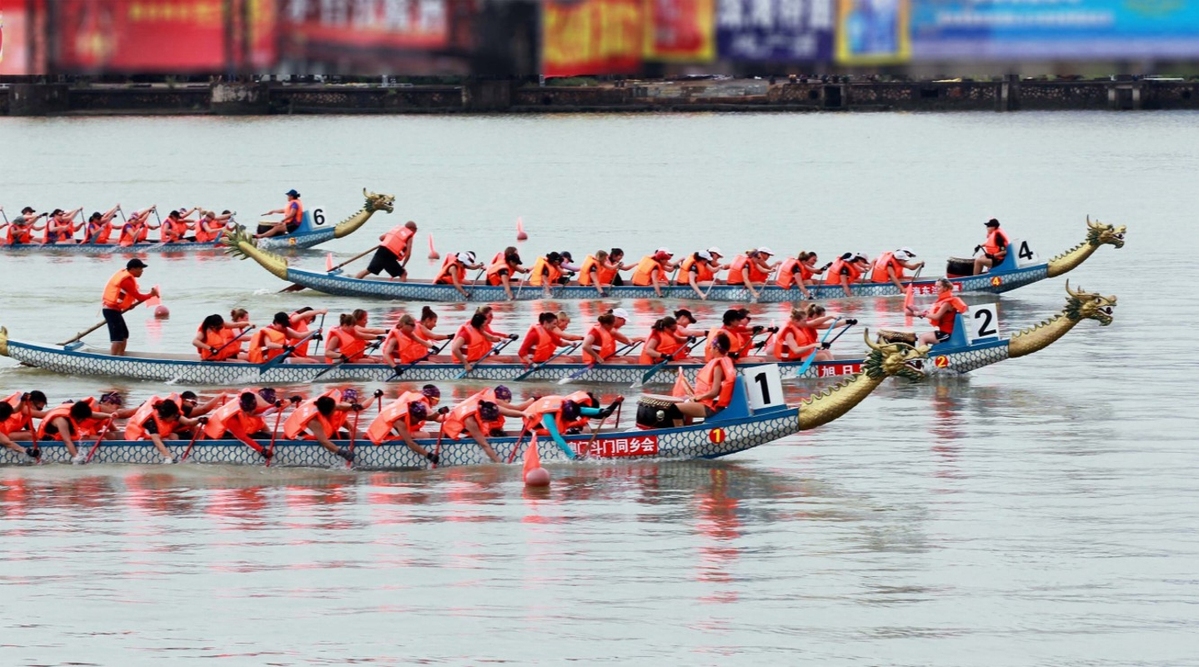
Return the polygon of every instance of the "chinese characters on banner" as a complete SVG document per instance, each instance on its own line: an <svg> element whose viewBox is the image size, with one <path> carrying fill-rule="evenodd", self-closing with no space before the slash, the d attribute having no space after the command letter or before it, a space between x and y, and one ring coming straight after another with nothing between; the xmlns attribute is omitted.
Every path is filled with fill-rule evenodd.
<svg viewBox="0 0 1199 667"><path fill-rule="evenodd" d="M708 62L714 59L715 53L713 17L715 0L645 0L646 11L644 52L646 60L696 62Z"/></svg>
<svg viewBox="0 0 1199 667"><path fill-rule="evenodd" d="M281 20L294 57L307 48L336 47L340 49L366 51L379 49L410 50L430 50L443 48L448 44L449 26L446 0L282 0Z"/></svg>
<svg viewBox="0 0 1199 667"><path fill-rule="evenodd" d="M228 4L223 0L60 0L54 4L60 35L56 64L66 71L165 72L214 72L247 63L240 48L226 48L226 8L234 12L234 41L247 37L251 52L248 64L258 67L270 67L274 61L273 29L275 18L270 0L242 0ZM244 27L240 18L247 15L251 24ZM235 62L226 62L231 53Z"/></svg>
<svg viewBox="0 0 1199 667"><path fill-rule="evenodd" d="M720 56L724 59L746 61L793 61L826 62L832 60L835 26L835 0L718 0L717 35Z"/></svg>
<svg viewBox="0 0 1199 667"><path fill-rule="evenodd" d="M658 441L656 435L637 436L614 438L599 438L592 442L571 443L576 446L576 451L584 456L594 458L616 458L649 456L658 455Z"/></svg>
<svg viewBox="0 0 1199 667"><path fill-rule="evenodd" d="M611 74L634 73L642 62L644 21L641 0L579 0L568 2L546 0L543 6L542 72L545 76L558 77L586 74Z"/></svg>

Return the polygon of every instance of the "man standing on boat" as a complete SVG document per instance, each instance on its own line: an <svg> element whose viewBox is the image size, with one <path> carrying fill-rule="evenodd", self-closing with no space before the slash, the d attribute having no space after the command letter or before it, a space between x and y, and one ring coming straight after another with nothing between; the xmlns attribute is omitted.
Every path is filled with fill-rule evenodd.
<svg viewBox="0 0 1199 667"><path fill-rule="evenodd" d="M398 225L383 235L379 237L380 243L370 263L366 269L358 273L354 278L363 279L368 275L378 275L383 271L387 271L392 278L404 282L407 276L406 265L411 256L414 237L418 229L417 224L413 221L409 221L402 225Z"/></svg>
<svg viewBox="0 0 1199 667"><path fill-rule="evenodd" d="M1003 262L1007 254L1009 242L1009 238L1001 228L998 220L994 218L985 223L988 230L986 242L975 249L977 254L980 250L983 255L974 257L974 276L982 273L984 269L988 270Z"/></svg>
<svg viewBox="0 0 1199 667"><path fill-rule="evenodd" d="M123 314L138 304L151 298L159 295L157 287L151 289L149 293L140 293L137 281L142 275L147 265L138 258L133 258L127 263L125 268L112 276L105 287L102 297L102 314L108 326L111 344L111 355L116 356L124 356L129 333Z"/></svg>
<svg viewBox="0 0 1199 667"><path fill-rule="evenodd" d="M298 229L303 217L304 209L299 194L294 188L286 193L288 200L284 208L270 211L262 215L270 215L281 214L285 217L277 223L260 222L257 234L253 237L257 239L291 233Z"/></svg>

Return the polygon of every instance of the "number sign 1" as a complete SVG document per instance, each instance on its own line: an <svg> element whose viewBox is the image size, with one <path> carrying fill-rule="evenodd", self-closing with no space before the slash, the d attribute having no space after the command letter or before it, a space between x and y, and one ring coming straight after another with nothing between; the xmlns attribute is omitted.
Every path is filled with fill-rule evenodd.
<svg viewBox="0 0 1199 667"><path fill-rule="evenodd" d="M999 327L996 303L972 305L965 315L968 342L973 343L990 339L997 339L999 335Z"/></svg>
<svg viewBox="0 0 1199 667"><path fill-rule="evenodd" d="M312 226L319 227L325 224L327 219L326 220L325 209L322 207L314 207L308 210L311 216Z"/></svg>
<svg viewBox="0 0 1199 667"><path fill-rule="evenodd" d="M780 371L778 366L774 364L749 367L741 372L745 382L750 408L756 410L784 404L783 390Z"/></svg>
<svg viewBox="0 0 1199 667"><path fill-rule="evenodd" d="M1016 252L1016 264L1017 268L1022 268L1039 263L1039 258L1026 240L1012 239L1009 245L1009 252Z"/></svg>

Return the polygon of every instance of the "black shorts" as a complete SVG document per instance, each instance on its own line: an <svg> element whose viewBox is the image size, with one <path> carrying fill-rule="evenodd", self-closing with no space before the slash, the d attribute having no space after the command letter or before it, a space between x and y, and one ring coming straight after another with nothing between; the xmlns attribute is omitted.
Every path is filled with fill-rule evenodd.
<svg viewBox="0 0 1199 667"><path fill-rule="evenodd" d="M938 343L945 342L951 337L952 333L945 333L938 330L935 333L936 339Z"/></svg>
<svg viewBox="0 0 1199 667"><path fill-rule="evenodd" d="M367 268L367 272L373 275L379 275L382 271L386 271L391 277L401 277L406 274L406 270L400 263L396 255L391 251L384 247L379 247L376 252Z"/></svg>
<svg viewBox="0 0 1199 667"><path fill-rule="evenodd" d="M276 225L264 224L259 224L257 231L258 234L263 234L268 232L273 229ZM300 223L288 223L286 226L286 233L294 233L298 228Z"/></svg>
<svg viewBox="0 0 1199 667"><path fill-rule="evenodd" d="M623 278L618 274L614 276L611 285L614 286L623 286L624 282Z"/></svg>
<svg viewBox="0 0 1199 667"><path fill-rule="evenodd" d="M111 342L124 342L128 340L129 336L129 331L120 311L113 309L103 308L102 313L107 325Z"/></svg>

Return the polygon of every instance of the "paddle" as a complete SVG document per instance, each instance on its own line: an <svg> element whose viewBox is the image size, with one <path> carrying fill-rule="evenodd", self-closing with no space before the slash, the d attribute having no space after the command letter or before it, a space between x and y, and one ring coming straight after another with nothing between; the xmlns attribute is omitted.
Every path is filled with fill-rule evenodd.
<svg viewBox="0 0 1199 667"><path fill-rule="evenodd" d="M545 361L532 367L515 378L512 381L521 381L542 368L561 355L570 353L577 349L582 343L578 342L565 348L561 351L555 354Z"/></svg>
<svg viewBox="0 0 1199 667"><path fill-rule="evenodd" d="M353 454L356 442L356 435L358 427L361 410L355 410L354 418L350 434L348 449L350 456L346 461L346 468L349 469L353 467ZM365 409L366 405L362 407Z"/></svg>
<svg viewBox="0 0 1199 667"><path fill-rule="evenodd" d="M219 348L216 349L212 354L213 358L217 356L232 344L239 341L244 336L252 331L257 326L252 324L247 327L233 339L227 342Z"/></svg>
<svg viewBox="0 0 1199 667"><path fill-rule="evenodd" d="M514 460L516 455L520 448L525 436L531 432L523 429L519 436L509 457L507 463L511 464Z"/></svg>
<svg viewBox="0 0 1199 667"><path fill-rule="evenodd" d="M273 428L271 434L268 453L266 457L265 467L270 467L274 454L277 435L283 412L283 401L277 400L275 404L277 411L277 417Z"/></svg>
<svg viewBox="0 0 1199 667"><path fill-rule="evenodd" d="M321 338L318 338L316 344L313 349L313 356L316 356L319 352L320 344L323 339L323 335ZM325 319L325 313L322 313L320 321L316 330L319 331L323 331L323 326Z"/></svg>
<svg viewBox="0 0 1199 667"><path fill-rule="evenodd" d="M522 277L518 284L518 288L512 300L519 300L520 295L524 285L528 277L528 273Z"/></svg>
<svg viewBox="0 0 1199 667"><path fill-rule="evenodd" d="M280 365L295 352L295 345L288 345L282 354L259 365L259 373L260 377L265 372ZM321 332L319 329L309 333L300 339L296 341L296 344L300 344Z"/></svg>
<svg viewBox="0 0 1199 667"><path fill-rule="evenodd" d="M203 424L197 423L194 429L192 438L184 452L180 458L181 463L187 460L198 438L203 433Z"/></svg>
<svg viewBox="0 0 1199 667"><path fill-rule="evenodd" d="M455 379L462 379L483 361L494 354L495 354L502 350L515 339L509 338L504 341L499 343L498 343L482 357L473 363L470 370L464 370L457 375Z"/></svg>
<svg viewBox="0 0 1199 667"><path fill-rule="evenodd" d="M914 285L924 267L921 265L910 280L907 286L905 296L903 307L905 315L905 324L910 324L912 315L910 309L914 301Z"/></svg>
<svg viewBox="0 0 1199 667"><path fill-rule="evenodd" d="M438 464L440 448L444 434L444 427L438 429L439 431L435 446L431 465L431 469L436 469Z"/></svg>
<svg viewBox="0 0 1199 667"><path fill-rule="evenodd" d="M327 270L327 274L333 274L345 266L377 250L381 246L377 245ZM301 291L305 289L303 285L293 284L280 290L279 293L287 293Z"/></svg>
<svg viewBox="0 0 1199 667"><path fill-rule="evenodd" d="M107 421L104 426L100 431L99 436L93 446L89 451L85 459L84 463L90 463L104 438L112 426L116 416L114 413Z"/></svg>
<svg viewBox="0 0 1199 667"><path fill-rule="evenodd" d="M449 340L441 346L430 351L424 356L416 360L401 367L397 367L393 370L393 374L384 381L389 382L396 380L406 371L416 365L427 360L431 357L441 352L444 347L449 344Z"/></svg>
<svg viewBox="0 0 1199 667"><path fill-rule="evenodd" d="M812 351L795 374L795 377L802 377L805 372L807 371L821 347L818 347L812 350ZM822 345L827 340L829 335L837 323L843 318L837 317L826 331L821 341Z"/></svg>
<svg viewBox="0 0 1199 667"><path fill-rule="evenodd" d="M91 333L106 325L107 321L105 320L79 333L74 337L64 342L58 344L64 347L81 340L82 338ZM120 311L122 315L132 310L142 303L145 302L138 302L127 308L121 311Z"/></svg>
<svg viewBox="0 0 1199 667"><path fill-rule="evenodd" d="M314 381L330 371L341 366L350 361L349 358L343 356L343 358L331 364L311 379L310 381ZM384 340L378 338L364 350L364 355L372 351L377 350Z"/></svg>
<svg viewBox="0 0 1199 667"><path fill-rule="evenodd" d="M603 365L607 362L598 362L586 365L582 368L558 380L557 385L563 385L572 382L597 366ZM636 341L615 352L610 358L626 354L641 344L642 341Z"/></svg>
<svg viewBox="0 0 1199 667"><path fill-rule="evenodd" d="M640 379L632 384L630 388L636 389L641 387L662 368L671 361L674 361L673 356L667 355L662 361L656 364L645 372ZM706 334L698 339L692 338L688 339L687 345L688 353L708 338Z"/></svg>

